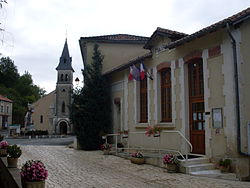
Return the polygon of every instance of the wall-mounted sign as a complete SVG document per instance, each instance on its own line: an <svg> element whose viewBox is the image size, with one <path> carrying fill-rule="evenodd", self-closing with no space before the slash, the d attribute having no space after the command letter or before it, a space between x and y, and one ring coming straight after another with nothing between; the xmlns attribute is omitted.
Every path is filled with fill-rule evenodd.
<svg viewBox="0 0 250 188"><path fill-rule="evenodd" d="M212 111L212 118L213 128L222 128L223 126L223 119L222 108L213 108Z"/></svg>

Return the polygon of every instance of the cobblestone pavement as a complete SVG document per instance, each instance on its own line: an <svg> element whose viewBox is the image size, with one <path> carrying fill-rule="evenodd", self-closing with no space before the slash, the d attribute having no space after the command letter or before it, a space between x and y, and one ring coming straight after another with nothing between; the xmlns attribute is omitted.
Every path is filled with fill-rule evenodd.
<svg viewBox="0 0 250 188"><path fill-rule="evenodd" d="M233 188L250 187L250 182L244 182L223 180L210 178L191 176L186 174L176 173L167 173L165 169L156 167L149 165L141 165L131 164L129 160L110 155L103 155L101 151L84 151L76 150L63 146L22 146L23 153L19 161L19 168L26 160L33 159L38 159L44 162L49 172L49 176L46 182L46 187L49 188L103 188L129 188L173 188L203 188L207 187L216 188L224 188L222 187Z"/></svg>

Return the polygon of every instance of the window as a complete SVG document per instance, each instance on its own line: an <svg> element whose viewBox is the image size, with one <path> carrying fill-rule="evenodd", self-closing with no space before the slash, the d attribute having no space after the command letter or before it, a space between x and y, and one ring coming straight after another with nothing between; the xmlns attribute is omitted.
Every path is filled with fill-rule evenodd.
<svg viewBox="0 0 250 188"><path fill-rule="evenodd" d="M61 74L61 81L63 81L63 74Z"/></svg>
<svg viewBox="0 0 250 188"><path fill-rule="evenodd" d="M65 77L65 81L68 81L68 74L66 74Z"/></svg>
<svg viewBox="0 0 250 188"><path fill-rule="evenodd" d="M140 81L140 123L146 123L148 120L148 115L147 108L148 104L147 97L147 79L145 79Z"/></svg>
<svg viewBox="0 0 250 188"><path fill-rule="evenodd" d="M67 61L66 57L65 59L64 57L64 63L68 62Z"/></svg>
<svg viewBox="0 0 250 188"><path fill-rule="evenodd" d="M171 122L172 120L172 116L171 93L171 69L169 68L165 68L160 72L160 76L161 94L161 122Z"/></svg>
<svg viewBox="0 0 250 188"><path fill-rule="evenodd" d="M6 106L6 113L9 113L9 106Z"/></svg>
<svg viewBox="0 0 250 188"><path fill-rule="evenodd" d="M1 112L4 112L4 108L1 104Z"/></svg>
<svg viewBox="0 0 250 188"><path fill-rule="evenodd" d="M202 60L196 60L195 62L191 63L189 63L189 83L190 86L189 91L190 97L203 97L204 93L203 75L203 69Z"/></svg>
<svg viewBox="0 0 250 188"><path fill-rule="evenodd" d="M65 113L65 102L63 102L62 105L62 113Z"/></svg>
<svg viewBox="0 0 250 188"><path fill-rule="evenodd" d="M40 118L40 123L43 123L43 115L41 115Z"/></svg>

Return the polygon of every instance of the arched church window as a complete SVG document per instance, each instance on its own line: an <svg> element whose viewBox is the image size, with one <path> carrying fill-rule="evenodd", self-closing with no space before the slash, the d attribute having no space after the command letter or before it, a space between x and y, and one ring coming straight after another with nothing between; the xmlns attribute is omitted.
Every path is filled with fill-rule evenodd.
<svg viewBox="0 0 250 188"><path fill-rule="evenodd" d="M63 81L63 74L61 74L61 81Z"/></svg>
<svg viewBox="0 0 250 188"><path fill-rule="evenodd" d="M43 115L41 115L40 118L40 123L43 123Z"/></svg>
<svg viewBox="0 0 250 188"><path fill-rule="evenodd" d="M66 74L65 77L65 81L68 81L68 74Z"/></svg>
<svg viewBox="0 0 250 188"><path fill-rule="evenodd" d="M62 113L65 113L65 102L63 100L62 107Z"/></svg>

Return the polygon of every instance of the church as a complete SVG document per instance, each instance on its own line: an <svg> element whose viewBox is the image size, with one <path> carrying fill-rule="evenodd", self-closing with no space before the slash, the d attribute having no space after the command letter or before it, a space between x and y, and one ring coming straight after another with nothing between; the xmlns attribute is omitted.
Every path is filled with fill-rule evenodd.
<svg viewBox="0 0 250 188"><path fill-rule="evenodd" d="M67 41L66 39L64 46L59 62L58 66L56 67L57 73L57 78L56 89L43 97L29 106L30 110L32 120L31 120L35 130L47 130L49 134L69 134L73 133L73 125L70 123L69 114L70 116L69 107L72 102L73 78L74 69L72 67L72 57L70 57L68 47Z"/></svg>

